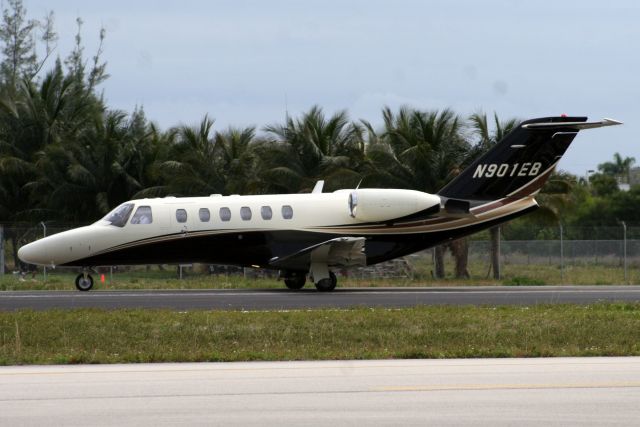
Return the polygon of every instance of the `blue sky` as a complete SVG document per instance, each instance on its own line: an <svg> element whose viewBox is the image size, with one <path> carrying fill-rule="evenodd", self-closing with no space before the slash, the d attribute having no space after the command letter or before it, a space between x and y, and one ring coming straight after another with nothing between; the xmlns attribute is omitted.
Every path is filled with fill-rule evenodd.
<svg viewBox="0 0 640 427"><path fill-rule="evenodd" d="M30 17L40 18L50 9L55 12L59 55L66 56L72 45L77 15L85 21L83 32L87 58L94 53L100 25L108 29L104 54L111 77L103 86L109 106L129 111L142 104L148 116L165 128L180 123L195 124L207 113L216 120L217 130L232 125L266 125L284 120L286 107L292 116L307 110L316 103L328 113L347 108L352 118L381 123L381 107L407 105L422 109L452 108L464 116L479 110L505 117L527 118L561 114L587 115L592 119L609 117L624 121L624 126L581 132L559 167L580 175L612 157L614 152L640 159L636 122L640 112L640 24L640 2L634 1L433 1L246 1L134 1L24 0Z"/></svg>

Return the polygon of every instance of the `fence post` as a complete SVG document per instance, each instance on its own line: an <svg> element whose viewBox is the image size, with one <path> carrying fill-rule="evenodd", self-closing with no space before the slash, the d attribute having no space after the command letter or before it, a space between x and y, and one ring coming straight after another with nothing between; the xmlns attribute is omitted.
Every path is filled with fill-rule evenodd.
<svg viewBox="0 0 640 427"><path fill-rule="evenodd" d="M43 237L46 238L47 232L46 226L44 222L42 222L40 223L43 228ZM43 268L44 281L46 282L47 280L47 269L45 265Z"/></svg>
<svg viewBox="0 0 640 427"><path fill-rule="evenodd" d="M490 251L491 263L493 270L493 275L494 279L499 280L501 279L501 229L500 225L490 229L490 236L491 240L490 245Z"/></svg>
<svg viewBox="0 0 640 427"><path fill-rule="evenodd" d="M0 225L0 276L4 276L5 272L4 247L4 229L2 225Z"/></svg>
<svg viewBox="0 0 640 427"><path fill-rule="evenodd" d="M621 221L621 222L623 229L623 258L624 278L624 282L625 286L628 282L628 278L627 251L627 227L625 221Z"/></svg>
<svg viewBox="0 0 640 427"><path fill-rule="evenodd" d="M561 280L561 284L564 284L564 258L563 237L563 227L561 222L559 223L560 239L560 266Z"/></svg>

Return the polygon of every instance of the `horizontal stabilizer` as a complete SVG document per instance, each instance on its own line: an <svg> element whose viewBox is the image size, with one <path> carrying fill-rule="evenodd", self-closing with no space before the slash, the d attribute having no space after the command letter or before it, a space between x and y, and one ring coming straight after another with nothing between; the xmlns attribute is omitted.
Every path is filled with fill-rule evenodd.
<svg viewBox="0 0 640 427"><path fill-rule="evenodd" d="M523 124L522 127L530 130L543 129L554 129L558 128L567 129L575 129L579 130L584 129L589 129L624 124L621 122L613 119L605 118L600 121L594 122L544 122Z"/></svg>

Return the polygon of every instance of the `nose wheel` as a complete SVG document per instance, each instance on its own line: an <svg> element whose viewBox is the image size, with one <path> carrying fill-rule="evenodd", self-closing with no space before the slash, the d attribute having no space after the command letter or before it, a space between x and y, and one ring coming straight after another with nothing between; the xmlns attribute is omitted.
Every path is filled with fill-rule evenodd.
<svg viewBox="0 0 640 427"><path fill-rule="evenodd" d="M76 288L80 291L88 291L93 288L94 281L91 275L87 273L82 273L77 276L75 280L75 284Z"/></svg>

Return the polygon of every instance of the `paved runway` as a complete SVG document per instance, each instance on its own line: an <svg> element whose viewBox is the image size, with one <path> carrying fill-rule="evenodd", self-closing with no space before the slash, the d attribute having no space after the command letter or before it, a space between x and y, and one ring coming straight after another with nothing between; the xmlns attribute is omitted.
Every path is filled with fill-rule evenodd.
<svg viewBox="0 0 640 427"><path fill-rule="evenodd" d="M521 425L637 425L640 415L640 358L553 358L535 359L399 360L363 361L277 362L172 364L40 366L0 367L0 425L6 425L211 425L478 425L482 426Z"/></svg>
<svg viewBox="0 0 640 427"><path fill-rule="evenodd" d="M201 309L265 310L282 309L339 308L362 306L371 307L407 307L419 305L500 305L511 304L530 305L544 303L591 303L601 301L622 301L633 302L640 301L640 287L630 286L566 286L500 287L483 287L411 288L368 288L338 289L331 293L319 293L312 289L299 291L277 290L201 290L187 291L183 290L169 291L94 291L90 292L66 291L10 291L0 292L0 310L11 310L25 308L39 310L55 308L80 308L91 307L111 309L116 308L169 308L178 310Z"/></svg>

